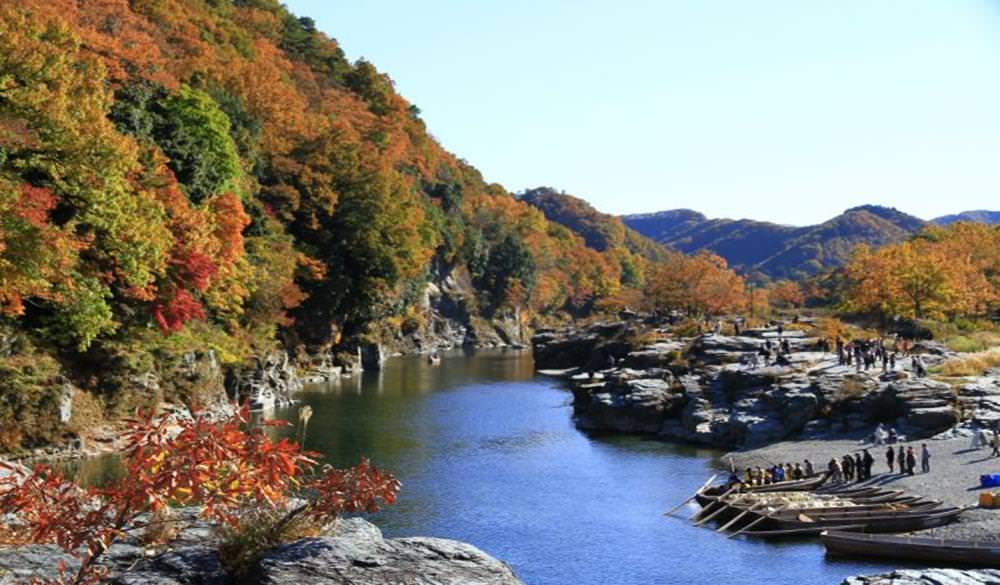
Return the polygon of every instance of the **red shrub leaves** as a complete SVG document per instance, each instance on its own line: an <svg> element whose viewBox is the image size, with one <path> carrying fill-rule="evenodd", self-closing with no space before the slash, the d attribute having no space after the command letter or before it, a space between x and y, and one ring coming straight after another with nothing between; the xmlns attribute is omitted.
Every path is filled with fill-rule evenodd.
<svg viewBox="0 0 1000 585"><path fill-rule="evenodd" d="M44 228L48 225L49 212L56 206L57 198L49 189L23 184L21 188L21 193L17 205L14 210L15 214L36 228Z"/></svg>
<svg viewBox="0 0 1000 585"><path fill-rule="evenodd" d="M178 254L171 262L175 270L175 277L178 282L191 287L199 291L207 290L213 276L217 270L215 263L207 256L199 251L187 250Z"/></svg>
<svg viewBox="0 0 1000 585"><path fill-rule="evenodd" d="M259 427L246 431L247 408L220 423L202 414L179 420L142 415L130 424L123 459L127 472L124 478L105 488L80 488L46 466L37 466L32 470L0 463L9 474L0 479L0 507L25 528L7 527L19 542L54 543L74 555L83 549L80 568L75 576L60 581L77 585L90 582L100 569L95 564L102 554L128 531L141 527L147 514L171 506L200 505L200 516L226 526L238 526L248 511L263 508L284 511L291 496L306 497L305 503L278 516L275 533L295 518L308 518L325 523L344 511L375 511L380 504L393 504L400 482L365 461L351 469L317 468L316 455L303 452L298 445L285 439L274 441Z"/></svg>
<svg viewBox="0 0 1000 585"><path fill-rule="evenodd" d="M164 334L174 333L181 330L187 321L206 318L206 313L202 304L198 301L185 289L177 289L172 298L164 302L158 301L153 306L153 316L160 328Z"/></svg>

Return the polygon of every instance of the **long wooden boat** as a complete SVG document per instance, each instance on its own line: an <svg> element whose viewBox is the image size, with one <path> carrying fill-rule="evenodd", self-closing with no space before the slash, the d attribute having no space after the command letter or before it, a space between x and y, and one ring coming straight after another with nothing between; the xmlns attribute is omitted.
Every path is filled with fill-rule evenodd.
<svg viewBox="0 0 1000 585"><path fill-rule="evenodd" d="M742 535L750 537L763 538L798 537L817 536L829 530L835 530L839 532L859 531L865 528L864 524L849 524L835 527L825 528L809 527L788 529L768 530L749 530L742 532Z"/></svg>
<svg viewBox="0 0 1000 585"><path fill-rule="evenodd" d="M793 504L789 505L775 517L784 518L797 518L803 515L814 517L832 518L837 517L861 517L873 515L920 512L925 512L941 506L941 502L934 500L919 500L900 503L893 502L850 504L835 506L817 506L806 503L797 506ZM738 502L730 505L740 510L746 510L752 508L754 504L747 502ZM764 513L765 508L759 510ZM775 505L771 505L772 510Z"/></svg>
<svg viewBox="0 0 1000 585"><path fill-rule="evenodd" d="M809 521L797 517L791 518L776 515L764 519L761 528L767 530L783 530L818 527L833 528L847 524L864 524L863 532L876 533L911 532L945 525L955 520L967 508L944 508L925 511L872 514L868 515L860 514L855 516L845 515L835 515L828 517L812 514Z"/></svg>
<svg viewBox="0 0 1000 585"><path fill-rule="evenodd" d="M926 563L947 563L996 568L1000 568L1000 543L945 539L916 536L895 536L852 533L832 530L821 532L820 537L829 556L867 557L903 559Z"/></svg>
<svg viewBox="0 0 1000 585"><path fill-rule="evenodd" d="M761 485L745 485L740 488L740 493L764 493L788 491L811 491L822 485L828 479L828 474L824 473L816 476L799 480L793 480ZM705 506L715 498L727 492L730 487L726 484L721 484L704 488L697 493L695 497L699 504Z"/></svg>

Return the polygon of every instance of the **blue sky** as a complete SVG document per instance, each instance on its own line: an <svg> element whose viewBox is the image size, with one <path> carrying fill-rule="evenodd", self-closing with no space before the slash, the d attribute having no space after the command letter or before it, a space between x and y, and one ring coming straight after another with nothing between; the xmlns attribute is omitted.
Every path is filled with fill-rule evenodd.
<svg viewBox="0 0 1000 585"><path fill-rule="evenodd" d="M446 148L480 168L485 177L515 191L546 184L579 196L608 213L633 213L687 207L715 216L763 219L793 224L814 223L864 202L890 205L925 218L968 209L1000 208L1000 4L994 0L454 0L286 0L293 13L314 18L319 28L339 40L350 59L365 57L393 78L400 93L420 108L430 130Z"/></svg>

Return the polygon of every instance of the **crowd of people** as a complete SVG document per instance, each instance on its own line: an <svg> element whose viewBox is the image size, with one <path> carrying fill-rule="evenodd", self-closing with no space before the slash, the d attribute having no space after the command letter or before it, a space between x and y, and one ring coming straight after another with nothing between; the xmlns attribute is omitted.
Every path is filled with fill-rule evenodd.
<svg viewBox="0 0 1000 585"><path fill-rule="evenodd" d="M736 477L734 473L729 482L738 482L753 486L766 485L786 481L799 480L815 476L816 472L813 464L806 458L802 463L775 464L765 468L759 467L747 467L742 477Z"/></svg>
<svg viewBox="0 0 1000 585"><path fill-rule="evenodd" d="M774 464L767 467L747 467L740 477L733 473L729 482L753 486L768 485L785 481L799 480L814 477L817 473L812 462L806 459L801 463ZM862 482L873 478L873 470L876 460L867 447L859 452L831 458L826 467L830 483ZM898 474L915 475L918 458L923 473L930 473L931 454L926 443L922 443L919 455L913 446L889 445L885 453L886 464L889 473L895 473L898 468ZM1000 449L1000 435L993 435L997 438L994 444L994 453Z"/></svg>
<svg viewBox="0 0 1000 585"><path fill-rule="evenodd" d="M911 353L913 345L910 340L897 336L891 339L883 338L859 339L847 341L838 336L832 345L828 338L821 338L816 345L817 350L826 353L835 348L839 366L854 366L859 373L881 368L882 374L897 370L897 362L904 357L910 357L912 370L919 378L927 375L927 366L919 355ZM777 339L765 339L758 351L746 353L741 362L750 369L755 369L762 364L766 367L773 365L790 365L789 356L792 352L789 340L783 337L783 324L769 324L777 329ZM716 324L716 333L720 328L719 322Z"/></svg>

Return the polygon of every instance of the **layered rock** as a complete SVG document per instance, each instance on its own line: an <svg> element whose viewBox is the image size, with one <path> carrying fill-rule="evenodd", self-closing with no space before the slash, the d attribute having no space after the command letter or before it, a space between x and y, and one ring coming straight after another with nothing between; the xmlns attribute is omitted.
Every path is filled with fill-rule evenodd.
<svg viewBox="0 0 1000 585"><path fill-rule="evenodd" d="M703 335L693 339L664 339L637 348L621 347L628 337L639 337L626 323L608 323L577 330L543 332L535 336L536 362L541 367L583 366L583 371L572 380L576 424L585 429L656 434L666 438L725 448L757 446L789 438L821 438L869 432L877 423L884 423L913 438L929 437L957 424L964 410L974 409L984 421L1000 417L1000 389L987 379L976 380L959 394L948 384L914 376L906 359L895 370L884 374L879 367L866 371L837 364L835 354L818 351L818 341L799 332L785 332L781 338L792 352L784 355L781 364L759 367L748 365L750 354L757 354L769 338L778 336L775 329L751 330L740 336ZM925 362L945 359L946 352L923 358Z"/></svg>
<svg viewBox="0 0 1000 585"><path fill-rule="evenodd" d="M262 585L298 585L305 583L320 585L351 584L377 584L422 585L428 583L444 585L518 585L522 583L508 565L491 557L472 545L450 540L434 538L415 538L385 539L376 526L359 519L344 520L330 537L305 539L276 549L262 559L255 583Z"/></svg>
<svg viewBox="0 0 1000 585"><path fill-rule="evenodd" d="M302 540L278 547L264 556L249 578L239 581L240 585L327 584L379 585L390 583L418 585L428 583L443 585L523 585L510 567L471 545L451 540L432 538L385 539L377 527L359 518L341 520L327 536ZM202 525L187 530L173 549L147 559L144 549L134 540L114 545L105 556L103 566L110 571L109 582L119 585L236 585L237 581L226 573L210 543L211 529ZM74 558L53 545L35 545L15 548L0 548L0 585L11 585L35 578L55 578L58 573L57 567L62 561L70 571L79 566Z"/></svg>
<svg viewBox="0 0 1000 585"><path fill-rule="evenodd" d="M230 391L239 402L248 397L256 397L269 394L273 397L272 402L285 402L290 401L293 395L302 390L304 384L293 362L286 351L274 351L255 358L253 366L233 370L230 374L228 384Z"/></svg>

